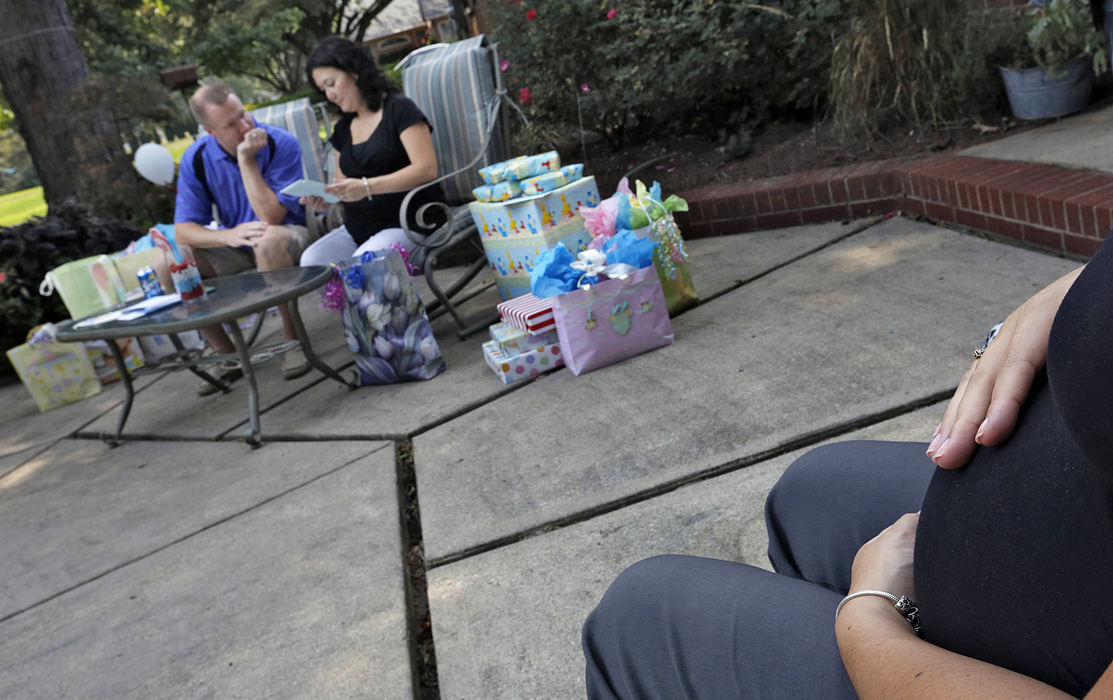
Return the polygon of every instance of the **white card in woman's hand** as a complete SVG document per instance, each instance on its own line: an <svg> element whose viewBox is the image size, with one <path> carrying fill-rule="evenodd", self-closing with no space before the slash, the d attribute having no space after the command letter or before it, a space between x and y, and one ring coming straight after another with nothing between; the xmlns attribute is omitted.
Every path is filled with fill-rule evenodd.
<svg viewBox="0 0 1113 700"><path fill-rule="evenodd" d="M326 192L324 183L318 181L305 179L299 179L280 190L281 193L300 197L319 197L328 203L335 203L340 201L340 197Z"/></svg>

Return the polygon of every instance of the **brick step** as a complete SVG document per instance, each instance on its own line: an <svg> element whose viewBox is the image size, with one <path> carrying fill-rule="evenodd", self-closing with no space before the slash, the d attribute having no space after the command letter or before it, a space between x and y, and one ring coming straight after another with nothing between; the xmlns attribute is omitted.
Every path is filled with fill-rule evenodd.
<svg viewBox="0 0 1113 700"><path fill-rule="evenodd" d="M1092 256L1113 226L1113 174L1046 165L945 154L909 159L899 158L731 184L711 186L678 193L689 202L690 212L677 214L677 222L688 239L880 215L897 210L1017 240L1062 253Z"/></svg>

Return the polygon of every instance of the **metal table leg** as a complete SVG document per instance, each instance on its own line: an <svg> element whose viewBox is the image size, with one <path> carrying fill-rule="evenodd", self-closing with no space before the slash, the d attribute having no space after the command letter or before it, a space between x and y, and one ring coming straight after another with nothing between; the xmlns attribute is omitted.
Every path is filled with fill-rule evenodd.
<svg viewBox="0 0 1113 700"><path fill-rule="evenodd" d="M185 366L190 372L218 388L223 393L230 393L230 385L214 377L205 370L198 367L192 362L188 362ZM176 350L179 355L184 357L185 353L184 345L176 332L167 334Z"/></svg>
<svg viewBox="0 0 1113 700"><path fill-rule="evenodd" d="M262 438L259 414L259 401L254 369L251 363L246 342L237 323L231 323L227 326L231 331L231 336L236 348L248 387L248 396L250 427L245 433L245 440L253 447L259 447L262 442Z"/></svg>
<svg viewBox="0 0 1113 700"><path fill-rule="evenodd" d="M121 442L122 430L129 416L134 397L134 389L130 373L125 363L121 352L115 340L109 340L107 343L111 352L125 390L125 398L117 422L116 432L114 438L105 438L105 442L111 447L117 447Z"/></svg>
<svg viewBox="0 0 1113 700"><path fill-rule="evenodd" d="M351 390L360 387L356 380L346 380L343 376L330 366L322 361L312 350L311 343L302 321L296 299L288 304L290 312L290 317L303 352L308 362L322 373L338 382L348 386Z"/></svg>

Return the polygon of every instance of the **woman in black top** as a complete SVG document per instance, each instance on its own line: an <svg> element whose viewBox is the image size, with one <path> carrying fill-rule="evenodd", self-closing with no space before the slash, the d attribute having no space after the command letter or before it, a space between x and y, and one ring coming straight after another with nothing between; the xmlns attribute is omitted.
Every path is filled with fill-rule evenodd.
<svg viewBox="0 0 1113 700"><path fill-rule="evenodd" d="M330 232L310 246L301 257L301 265L327 264L369 251L386 249L397 243L410 251L413 245L400 226L400 206L407 192L438 177L431 135L432 128L420 108L398 91L363 49L345 38L333 37L320 42L306 61L310 82L343 113L330 138L336 154L336 178L324 189L343 201L344 226ZM411 202L406 220L412 232L429 234L444 222L444 211L434 207L426 218L429 228L417 226L416 214L422 205L445 200L440 185L422 189ZM322 198L310 197L302 201L319 211L328 208Z"/></svg>
<svg viewBox="0 0 1113 700"><path fill-rule="evenodd" d="M1061 278L1015 311L965 375L930 444L857 442L829 445L810 452L789 467L766 501L770 560L777 574L732 562L668 555L639 562L618 577L583 627L588 693L591 698L768 697L801 698L1113 698L1113 429L1113 235L1084 268ZM890 600L876 591L917 599L922 640Z"/></svg>

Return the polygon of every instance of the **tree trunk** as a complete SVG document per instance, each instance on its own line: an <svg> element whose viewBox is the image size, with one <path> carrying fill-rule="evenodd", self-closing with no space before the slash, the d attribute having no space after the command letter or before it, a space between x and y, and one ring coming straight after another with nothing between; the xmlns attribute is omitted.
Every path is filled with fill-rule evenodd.
<svg viewBox="0 0 1113 700"><path fill-rule="evenodd" d="M0 0L0 80L43 187L48 206L53 207L72 197L98 208L104 201L97 195L102 187L111 185L109 173L119 170L119 162L123 154L121 141L112 121L88 94L76 100L86 82L88 69L77 40L64 0Z"/></svg>
<svg viewBox="0 0 1113 700"><path fill-rule="evenodd" d="M481 34L490 35L493 31L493 21L490 15L490 11L487 6L487 0L474 0L473 9L477 27L477 34Z"/></svg>

